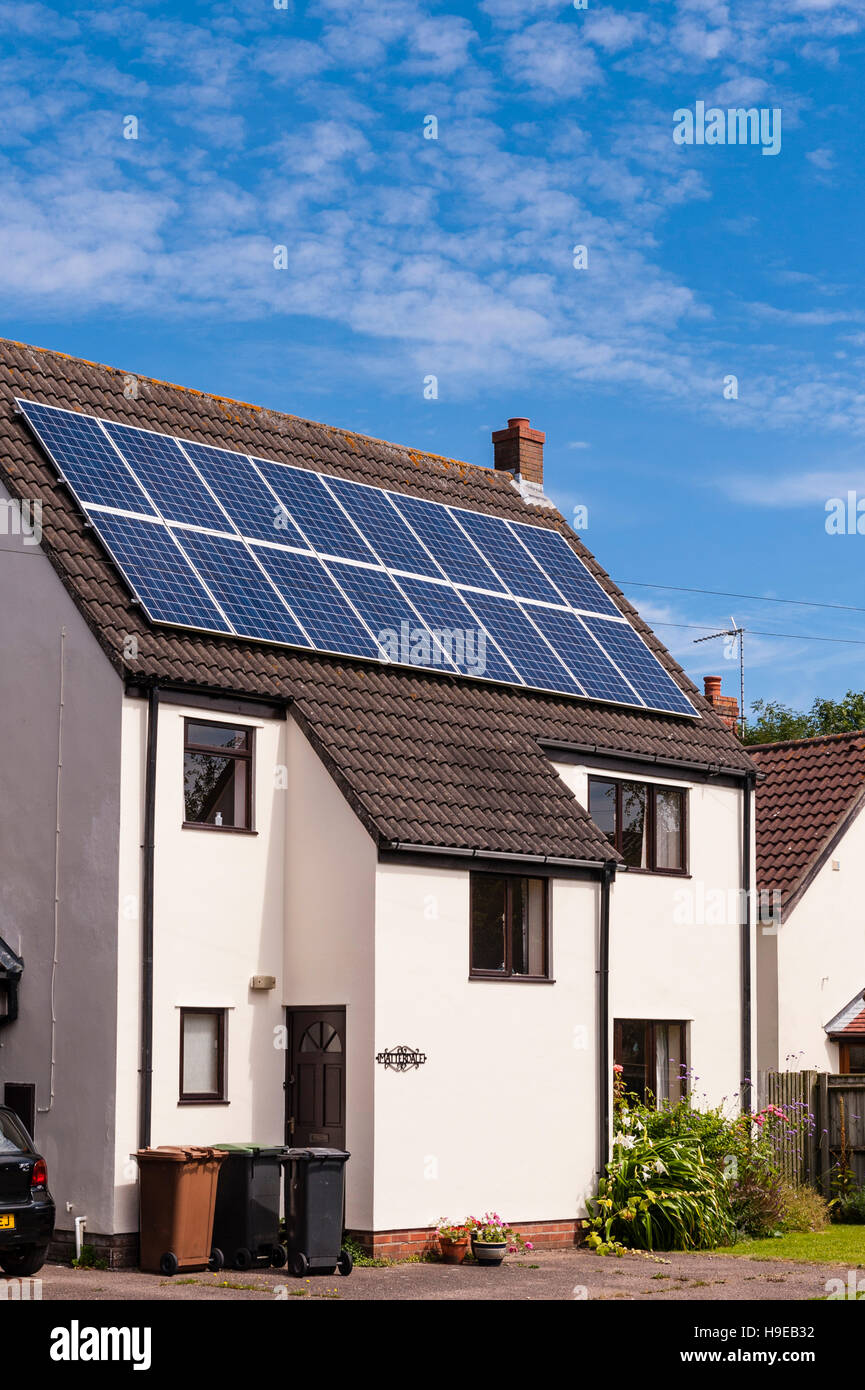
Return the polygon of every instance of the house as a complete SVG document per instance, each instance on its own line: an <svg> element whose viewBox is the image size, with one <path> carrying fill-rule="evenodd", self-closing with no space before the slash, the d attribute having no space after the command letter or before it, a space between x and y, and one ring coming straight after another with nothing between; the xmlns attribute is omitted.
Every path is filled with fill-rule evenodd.
<svg viewBox="0 0 865 1390"><path fill-rule="evenodd" d="M774 923L760 926L757 933L758 1066L764 1070L813 1069L835 1073L865 1073L865 821L859 814L865 804L865 732L851 733L757 745L748 749L762 776L756 791L757 841L757 884L764 894L776 895L780 906Z"/></svg>
<svg viewBox="0 0 865 1390"><path fill-rule="evenodd" d="M346 1224L368 1248L398 1254L420 1249L438 1218L495 1208L541 1244L570 1242L608 1154L613 1059L636 1090L676 1098L689 1067L712 1102L737 1095L752 1069L754 940L751 920L711 921L681 905L706 889L747 895L752 883L754 766L731 730L728 712L700 694L543 493L543 434L518 417L493 436L493 468L462 463L15 343L0 343L0 477L6 490L0 683L4 723L0 924L19 973L18 1019L0 1026L0 1078L18 1105L30 1103L57 1199L60 1241L69 1244L75 1217L114 1266L134 1260L138 1217L135 1151L140 1145L248 1140L348 1146ZM210 632L224 603L200 595L172 547L206 545L204 529L115 505L134 473L106 448L122 426L127 446L169 510L243 504L232 478L291 480L307 500L304 527L346 529L327 497L361 484L370 513L390 507L383 547L410 537L398 518L447 504L446 531L526 523L608 610L607 626L641 667L614 679L615 699L540 689L545 679L478 678L401 649L375 660L238 635L248 594L213 563L207 588L233 602L236 621ZM165 543L158 564L122 550L133 583L113 555L146 526ZM276 566L314 562L279 542L232 542ZM148 618L153 586L191 605L181 624ZM85 511L74 494L92 463L109 498ZM345 585L369 582L376 566L337 558ZM540 634L519 648L519 663L549 658ZM455 560L432 539L424 552L441 570ZM158 470L169 453L187 482Z"/></svg>

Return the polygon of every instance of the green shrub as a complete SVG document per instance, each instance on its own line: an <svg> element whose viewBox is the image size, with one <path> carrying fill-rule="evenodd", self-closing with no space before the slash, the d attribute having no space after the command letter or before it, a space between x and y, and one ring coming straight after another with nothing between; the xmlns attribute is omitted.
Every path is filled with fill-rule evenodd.
<svg viewBox="0 0 865 1390"><path fill-rule="evenodd" d="M819 1193L809 1186L797 1187L786 1181L781 1182L782 1207L780 1229L785 1232L804 1232L819 1231L827 1228L830 1213L829 1204Z"/></svg>
<svg viewBox="0 0 865 1390"><path fill-rule="evenodd" d="M702 1250L733 1240L735 1233L726 1186L716 1167L706 1163L700 1144L690 1135L650 1137L637 1119L628 1132L618 1135L612 1160L607 1167L607 1176L600 1180L597 1199L589 1203L592 1229L586 1244L602 1253L619 1245L646 1250Z"/></svg>
<svg viewBox="0 0 865 1390"><path fill-rule="evenodd" d="M865 1224L865 1187L847 1193L832 1204L832 1220L839 1223L850 1224Z"/></svg>

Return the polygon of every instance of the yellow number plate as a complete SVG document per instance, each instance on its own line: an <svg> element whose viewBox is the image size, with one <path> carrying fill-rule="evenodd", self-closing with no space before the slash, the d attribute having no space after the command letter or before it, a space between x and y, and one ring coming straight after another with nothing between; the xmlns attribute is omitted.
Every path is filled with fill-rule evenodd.
<svg viewBox="0 0 865 1390"><path fill-rule="evenodd" d="M0 1215L0 1229L14 1229L15 1225L15 1217L12 1215Z"/></svg>

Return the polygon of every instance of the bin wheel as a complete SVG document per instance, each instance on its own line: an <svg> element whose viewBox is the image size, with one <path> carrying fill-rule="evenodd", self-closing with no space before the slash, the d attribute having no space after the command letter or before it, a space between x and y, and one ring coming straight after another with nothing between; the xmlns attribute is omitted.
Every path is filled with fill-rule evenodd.
<svg viewBox="0 0 865 1390"><path fill-rule="evenodd" d="M295 1252L290 1256L288 1268L292 1276L299 1278L304 1276L309 1271L309 1262L306 1256L303 1252Z"/></svg>
<svg viewBox="0 0 865 1390"><path fill-rule="evenodd" d="M172 1276L178 1272L179 1266L179 1261L176 1255L172 1252L164 1252L160 1259L160 1270L163 1275Z"/></svg>
<svg viewBox="0 0 865 1390"><path fill-rule="evenodd" d="M253 1256L249 1249L241 1247L234 1251L232 1258L232 1267L237 1270L247 1270L253 1265Z"/></svg>
<svg viewBox="0 0 865 1390"><path fill-rule="evenodd" d="M338 1273L343 1276L349 1276L352 1272L354 1265L353 1255L347 1249L341 1249L338 1257L337 1266Z"/></svg>
<svg viewBox="0 0 865 1390"><path fill-rule="evenodd" d="M285 1249L280 1243L271 1248L270 1257L270 1263L273 1268L280 1268L284 1267L287 1261L287 1253Z"/></svg>
<svg viewBox="0 0 865 1390"><path fill-rule="evenodd" d="M225 1262L223 1252L214 1246L211 1251L207 1267L210 1272L217 1272L223 1269Z"/></svg>

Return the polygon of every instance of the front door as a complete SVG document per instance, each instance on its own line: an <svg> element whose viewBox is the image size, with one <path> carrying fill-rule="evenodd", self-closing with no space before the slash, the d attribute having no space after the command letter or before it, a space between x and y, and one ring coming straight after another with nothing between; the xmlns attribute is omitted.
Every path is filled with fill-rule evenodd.
<svg viewBox="0 0 865 1390"><path fill-rule="evenodd" d="M345 1008L305 1007L287 1010L288 1040L286 1090L286 1142L295 1147L318 1146L345 1148Z"/></svg>

